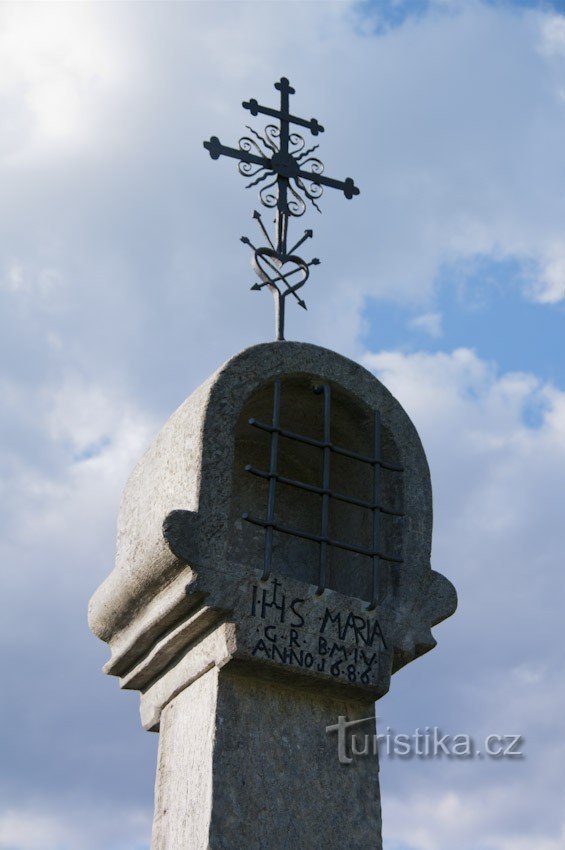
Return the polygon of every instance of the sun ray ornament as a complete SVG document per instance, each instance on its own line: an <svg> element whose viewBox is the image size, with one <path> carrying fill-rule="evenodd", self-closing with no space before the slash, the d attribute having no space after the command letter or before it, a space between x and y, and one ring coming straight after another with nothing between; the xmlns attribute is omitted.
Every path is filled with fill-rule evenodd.
<svg viewBox="0 0 565 850"><path fill-rule="evenodd" d="M319 146L315 144L307 147L304 137L292 129L292 125L306 128L316 138L325 128L314 118L307 120L291 114L289 110L290 95L296 93L285 76L274 86L280 93L280 109L275 109L260 105L254 98L241 104L253 116L264 115L277 120L279 125L269 122L261 133L246 124L249 134L240 138L238 148L226 147L215 135L203 143L213 160L225 155L238 160L239 174L251 180L245 188L259 187L259 198L263 206L276 210L274 239L271 238L259 212L254 211L253 216L267 245L256 247L247 236L241 237L241 241L253 250L252 266L260 280L250 288L257 292L266 287L274 294L276 318L276 340L284 340L285 301L290 295L305 310L306 304L299 292L309 279L310 267L321 263L317 257L307 262L295 252L314 234L308 228L292 247L288 249L288 226L290 218L303 216L309 204L321 213L318 203L325 187L339 189L348 200L360 193L351 178L340 181L324 175L324 165L318 157L313 155Z"/></svg>

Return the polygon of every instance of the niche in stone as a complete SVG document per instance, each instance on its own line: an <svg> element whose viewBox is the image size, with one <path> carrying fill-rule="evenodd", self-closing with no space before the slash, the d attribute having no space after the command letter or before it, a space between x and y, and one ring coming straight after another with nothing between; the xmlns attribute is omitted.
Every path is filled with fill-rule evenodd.
<svg viewBox="0 0 565 850"><path fill-rule="evenodd" d="M367 601L369 609L394 589L396 572L402 569L402 548L403 478L397 445L391 432L381 423L380 413L333 381L325 383L309 375L286 375L266 384L246 400L236 425L233 494L230 524L230 559L262 570L264 579L271 573L286 575L314 586L314 593L322 593L326 588Z"/></svg>

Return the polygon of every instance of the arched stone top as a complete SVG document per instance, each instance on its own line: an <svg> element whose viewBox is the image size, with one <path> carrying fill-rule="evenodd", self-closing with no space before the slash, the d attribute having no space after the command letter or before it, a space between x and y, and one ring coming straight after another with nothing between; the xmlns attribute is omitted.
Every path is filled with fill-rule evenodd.
<svg viewBox="0 0 565 850"><path fill-rule="evenodd" d="M233 535L237 533L232 507L238 478L234 471L237 426L249 400L281 376L284 382L327 383L338 400L349 398L367 410L379 410L384 431L390 434L403 472L403 563L392 591L383 602L389 622L397 624L395 667L435 645L429 628L453 612L456 603L454 590L448 581L431 570L432 499L429 470L423 448L415 427L401 405L375 376L360 365L332 351L306 343L278 342L256 345L231 358L203 384L170 417L132 473L126 485L120 507L115 569L92 599L89 613L91 628L100 638L118 646L122 636L131 631L132 619L142 620L147 607L147 623L174 617L169 589L177 582L189 588L193 575L198 576L198 586L206 594L206 570L223 571L227 577L257 569L258 565L243 564L233 545Z"/></svg>

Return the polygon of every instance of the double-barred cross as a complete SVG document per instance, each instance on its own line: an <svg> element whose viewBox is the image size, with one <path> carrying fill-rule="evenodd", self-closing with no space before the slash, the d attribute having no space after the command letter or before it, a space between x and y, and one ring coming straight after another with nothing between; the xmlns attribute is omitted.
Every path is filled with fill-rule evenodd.
<svg viewBox="0 0 565 850"><path fill-rule="evenodd" d="M296 93L285 76L274 86L280 93L280 109L275 109L261 105L254 99L243 102L242 106L254 116L262 114L279 120L279 149L273 152L271 157L257 155L252 152L223 145L217 136L212 136L204 145L214 160L222 156L230 157L242 162L261 167L277 176L277 243L276 250L279 260L285 262L287 255L287 247L286 243L288 218L290 214L288 202L289 179L306 180L315 185L339 189L349 200L360 193L351 177L341 181L302 168L298 160L289 149L292 124L307 128L315 136L325 131L324 127L314 118L308 120L290 114L289 103L290 95Z"/></svg>

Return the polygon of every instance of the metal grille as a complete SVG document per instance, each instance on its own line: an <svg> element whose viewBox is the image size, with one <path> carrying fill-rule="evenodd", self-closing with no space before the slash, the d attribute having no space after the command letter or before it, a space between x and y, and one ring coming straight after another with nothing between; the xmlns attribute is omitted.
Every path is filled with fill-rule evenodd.
<svg viewBox="0 0 565 850"><path fill-rule="evenodd" d="M317 595L321 595L325 589L329 547L333 547L370 557L372 563L371 596L367 610L374 610L379 596L380 561L402 563L403 559L383 552L381 548L381 514L402 518L402 513L388 509L381 504L381 470L385 469L397 473L403 473L403 467L383 461L381 457L381 421L379 412L374 410L372 456L367 456L331 443L331 388L327 383L314 388L314 392L322 397L323 429L323 439L319 440L281 428L280 421L281 399L281 379L277 378L274 383L272 423L264 423L252 418L248 421L250 425L270 434L270 458L268 471L258 469L250 465L245 466L245 471L268 481L267 511L264 520L244 512L243 519L265 529L263 574L261 580L268 580L271 571L273 548L273 535L275 531L319 544L319 559ZM319 495L321 499L319 535L282 524L275 519L276 488L277 482ZM280 475L278 471L280 437L301 443L322 451L322 478L321 487ZM372 513L372 539L370 548L364 547L332 538L330 531L330 499L363 508ZM330 473L332 452L372 467L372 500L368 501L351 495L332 491L330 487Z"/></svg>

